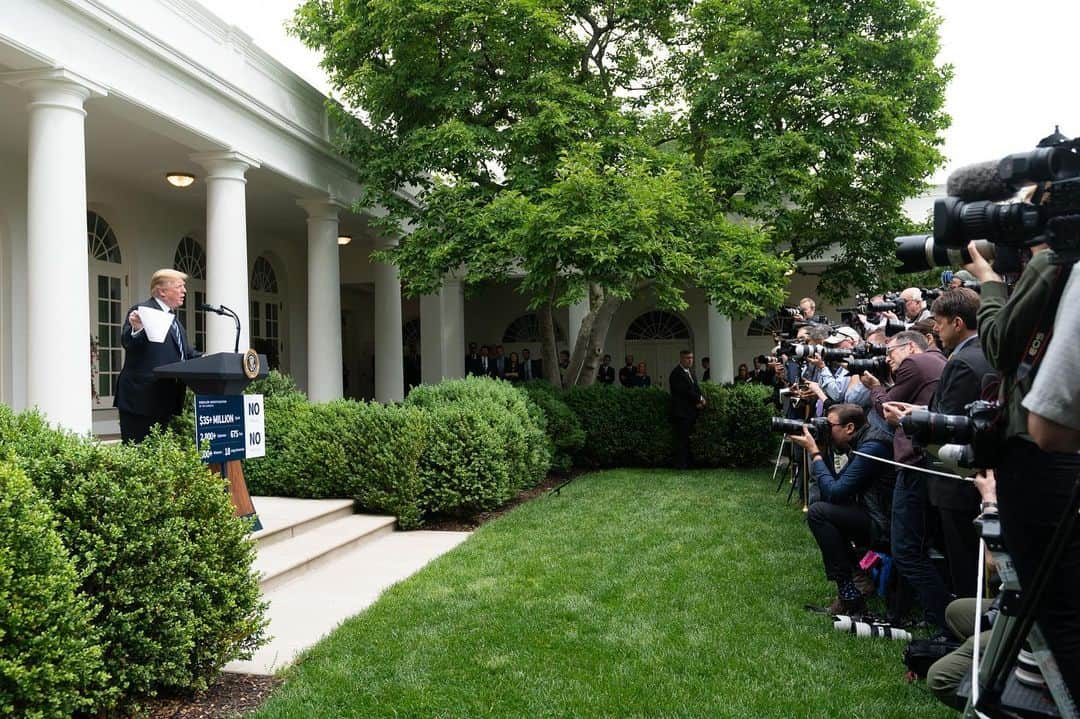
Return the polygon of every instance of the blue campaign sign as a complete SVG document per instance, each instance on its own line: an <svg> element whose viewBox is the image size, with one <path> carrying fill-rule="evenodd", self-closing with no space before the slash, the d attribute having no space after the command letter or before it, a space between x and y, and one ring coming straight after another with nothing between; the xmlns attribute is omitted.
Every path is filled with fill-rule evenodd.
<svg viewBox="0 0 1080 719"><path fill-rule="evenodd" d="M197 446L202 447L204 442L209 442L209 448L202 451L202 460L206 463L221 463L231 460L245 459L246 453L244 395L195 395L195 429Z"/></svg>

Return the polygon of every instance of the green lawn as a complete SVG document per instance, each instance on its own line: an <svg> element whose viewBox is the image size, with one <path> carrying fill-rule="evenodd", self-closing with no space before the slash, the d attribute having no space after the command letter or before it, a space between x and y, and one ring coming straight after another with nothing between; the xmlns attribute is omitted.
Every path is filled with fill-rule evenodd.
<svg viewBox="0 0 1080 719"><path fill-rule="evenodd" d="M786 505L766 472L618 470L583 476L558 495L539 498L480 528L466 543L386 593L372 608L349 621L305 656L257 717L710 717L952 717L920 684L903 682L902 644L840 635L825 617L805 612L803 603L827 604L835 587L824 579L819 555L797 506Z"/></svg>

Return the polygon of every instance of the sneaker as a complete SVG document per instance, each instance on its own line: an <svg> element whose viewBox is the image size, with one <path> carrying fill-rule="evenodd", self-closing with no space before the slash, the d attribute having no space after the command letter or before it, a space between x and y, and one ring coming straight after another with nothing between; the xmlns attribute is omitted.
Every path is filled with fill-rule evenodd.
<svg viewBox="0 0 1080 719"><path fill-rule="evenodd" d="M845 600L837 596L829 606L827 612L832 615L860 616L866 613L866 607L865 602L861 597L853 600Z"/></svg>
<svg viewBox="0 0 1080 719"><path fill-rule="evenodd" d="M856 569L851 576L854 583L859 590L863 597L869 597L875 595L877 587L871 576L866 572L860 569Z"/></svg>

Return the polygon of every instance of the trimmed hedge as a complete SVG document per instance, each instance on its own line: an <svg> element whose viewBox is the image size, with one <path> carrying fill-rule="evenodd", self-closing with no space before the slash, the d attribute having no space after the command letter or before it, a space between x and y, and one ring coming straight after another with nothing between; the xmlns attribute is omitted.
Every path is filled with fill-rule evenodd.
<svg viewBox="0 0 1080 719"><path fill-rule="evenodd" d="M572 469L574 458L581 450L585 444L586 436L578 418L563 399L559 390L545 380L533 380L519 386L544 413L547 426L547 434L552 445L551 471L567 473Z"/></svg>
<svg viewBox="0 0 1080 719"><path fill-rule="evenodd" d="M309 498L354 497L366 510L396 515L403 529L418 526L421 520L421 485L419 459L427 441L428 421L423 412L414 408L341 400L323 404L310 404L298 393L266 397L265 404L267 456L244 462L245 477L252 493Z"/></svg>
<svg viewBox="0 0 1080 719"><path fill-rule="evenodd" d="M573 387L563 394L566 403L577 416L586 434L585 444L575 457L575 464L585 467L635 466L640 467L668 466L673 462L674 444L670 415L670 394L659 388L624 388L600 384L587 387ZM716 467L755 466L767 458L776 445L768 430L771 408L764 403L769 390L755 385L722 385L703 383L702 388L707 400L706 408L700 413L691 438L691 453L698 466Z"/></svg>
<svg viewBox="0 0 1080 719"><path fill-rule="evenodd" d="M248 656L262 641L266 623L256 575L250 570L255 553L247 522L236 518L221 478L209 472L191 443L167 434L156 434L139 446L102 446L50 429L36 413L15 414L0 406L0 451L11 453L14 463L32 479L59 517L60 537L70 553L81 581L80 592L96 604L94 622L102 647L108 685L91 697L95 710L114 715L141 697L160 690L203 689L227 661Z"/></svg>
<svg viewBox="0 0 1080 719"><path fill-rule="evenodd" d="M588 387L572 387L563 394L564 401L577 416L586 436L584 445L576 457L575 464L586 468L631 466L638 467L669 466L673 460L673 436L669 416L670 394L659 388L624 388L611 385L595 384Z"/></svg>
<svg viewBox="0 0 1080 719"><path fill-rule="evenodd" d="M79 578L56 529L53 513L22 472L9 462L0 462L0 716L42 719L70 717L74 711L92 709L92 697L100 692L106 681L97 632L92 624L94 608L85 596L78 594Z"/></svg>
<svg viewBox="0 0 1080 719"><path fill-rule="evenodd" d="M771 397L771 388L750 384L726 385L721 386L711 383L701 383L707 402L696 423L691 439L691 452L696 462L707 467L749 467L763 464L776 449L776 437L769 430L773 409L766 401Z"/></svg>
<svg viewBox="0 0 1080 719"><path fill-rule="evenodd" d="M426 512L435 514L466 515L495 507L514 496L517 491L534 486L546 476L551 462L551 447L543 411L522 392L510 384L488 378L471 377L466 379L445 381L437 385L423 385L411 390L405 406L421 408L429 413L430 434L420 462L421 481L424 487L423 505Z"/></svg>

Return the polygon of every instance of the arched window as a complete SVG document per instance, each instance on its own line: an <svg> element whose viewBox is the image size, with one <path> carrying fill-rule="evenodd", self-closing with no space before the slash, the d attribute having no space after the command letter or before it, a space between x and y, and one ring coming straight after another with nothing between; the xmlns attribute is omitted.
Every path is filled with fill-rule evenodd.
<svg viewBox="0 0 1080 719"><path fill-rule="evenodd" d="M92 211L87 211L88 250L90 257L97 261L121 265L122 261L119 244L112 229L104 218Z"/></svg>
<svg viewBox="0 0 1080 719"><path fill-rule="evenodd" d="M265 257L261 256L256 259L253 269L251 280L251 290L257 292L263 292L273 294L278 293L278 284L275 271L269 261Z"/></svg>
<svg viewBox="0 0 1080 719"><path fill-rule="evenodd" d="M542 341L542 337L538 315L534 312L521 316L514 320L506 329L502 338L503 344L522 343L537 343ZM557 323L554 326L556 343L564 341L565 337Z"/></svg>
<svg viewBox="0 0 1080 719"><path fill-rule="evenodd" d="M774 313L751 321L748 326L747 332L747 336L759 337L763 336L770 337L776 334L788 334L792 329L795 321L793 317L779 313Z"/></svg>
<svg viewBox="0 0 1080 719"><path fill-rule="evenodd" d="M250 280L251 299L249 324L252 347L267 356L269 366L273 369L279 369L282 351L281 302L278 296L279 285L275 271L269 260L262 255L255 260Z"/></svg>
<svg viewBox="0 0 1080 719"><path fill-rule="evenodd" d="M122 347L120 339L127 302L125 287L125 277L120 246L117 237L107 221L96 212L87 211L87 226L90 304L90 324L92 336L97 346L97 357L96 380L93 369L91 375L98 405L110 406L122 365Z"/></svg>
<svg viewBox="0 0 1080 719"><path fill-rule="evenodd" d="M190 236L185 236L180 241L174 256L174 269L186 273L190 278L205 281L206 277L206 254L201 244Z"/></svg>
<svg viewBox="0 0 1080 719"><path fill-rule="evenodd" d="M187 287L189 298L177 312L178 320L184 327L195 349L204 352L206 343L206 313L197 309L201 305L206 302L206 254L202 245L191 236L183 236L179 242L175 251L173 268L188 275Z"/></svg>
<svg viewBox="0 0 1080 719"><path fill-rule="evenodd" d="M689 329L683 320L672 313L661 311L651 311L640 316L631 323L626 334L626 340L667 340L690 339L690 333Z"/></svg>

